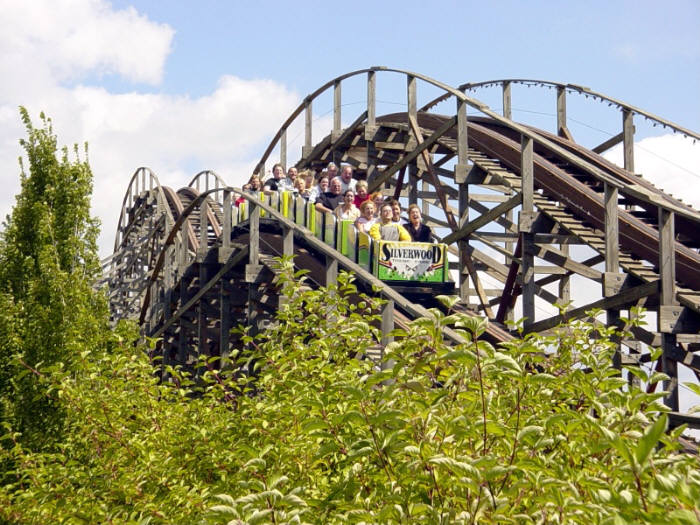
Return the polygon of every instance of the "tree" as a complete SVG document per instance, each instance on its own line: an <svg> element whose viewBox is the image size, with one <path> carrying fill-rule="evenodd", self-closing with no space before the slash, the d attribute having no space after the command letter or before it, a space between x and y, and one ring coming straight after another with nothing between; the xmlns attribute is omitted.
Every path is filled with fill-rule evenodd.
<svg viewBox="0 0 700 525"><path fill-rule="evenodd" d="M146 349L134 350L127 337L111 352L83 352L76 373L49 376L59 400L68 407L66 438L57 452L30 452L18 443L4 453L19 465L13 481L0 488L0 516L11 523L656 523L697 523L700 518L700 476L697 458L679 452L677 439L683 428L668 431L660 394L649 394L623 381L611 365L616 329L579 322L563 327L553 337L532 336L495 348L481 339L486 321L435 310L396 333L382 366L361 357L377 344L377 300L359 295L349 275L340 275L338 288L308 290L286 269L280 281L289 303L277 313L277 321L263 336L243 336L242 346L220 370L204 359L200 383L177 369L169 369L171 383L157 381ZM446 325L464 334L465 343L448 347L441 334ZM641 373L644 382L663 381L664 375ZM255 371L253 376L240 374L242 369Z"/></svg>
<svg viewBox="0 0 700 525"><path fill-rule="evenodd" d="M0 418L21 433L24 442L38 449L53 443L60 434L62 417L59 405L47 395L37 373L37 368L55 365L70 370L75 355L86 348L103 343L106 332L106 303L101 295L92 290L92 286L100 269L96 246L98 223L90 214L90 199L92 188L92 174L87 159L81 161L77 146L72 150L76 159L72 160L66 147L59 152L51 121L41 113L42 128L34 127L25 108L19 109L27 131L27 138L20 141L26 153L27 165L20 159L22 188L11 216L7 220L0 238L0 377L2 384Z"/></svg>

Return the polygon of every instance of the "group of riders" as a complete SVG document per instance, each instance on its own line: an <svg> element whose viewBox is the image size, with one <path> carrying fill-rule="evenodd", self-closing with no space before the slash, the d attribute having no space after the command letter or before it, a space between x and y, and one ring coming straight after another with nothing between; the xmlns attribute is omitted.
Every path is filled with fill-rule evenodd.
<svg viewBox="0 0 700 525"><path fill-rule="evenodd" d="M243 191L268 193L286 191L292 192L315 206L318 211L333 213L338 220L352 220L358 231L366 233L376 240L427 242L433 242L433 234L430 227L423 223L420 208L415 204L408 205L406 221L402 217L402 209L398 200L392 197L386 197L379 191L369 194L367 181L354 179L353 166L343 164L340 169L332 161L315 178L313 170L306 170L300 174L295 166L290 167L285 175L283 164L274 164L271 177L263 182L258 174L253 174L247 184L242 187Z"/></svg>

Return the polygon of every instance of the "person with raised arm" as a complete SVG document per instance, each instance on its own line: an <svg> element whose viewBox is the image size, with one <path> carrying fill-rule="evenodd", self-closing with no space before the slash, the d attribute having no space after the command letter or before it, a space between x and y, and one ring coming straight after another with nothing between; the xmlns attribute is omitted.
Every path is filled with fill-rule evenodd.
<svg viewBox="0 0 700 525"><path fill-rule="evenodd" d="M350 220L354 221L360 217L360 211L354 204L354 199L355 195L353 190L348 189L343 194L343 202L335 208L334 213L339 220Z"/></svg>
<svg viewBox="0 0 700 525"><path fill-rule="evenodd" d="M375 206L374 202L370 200L367 200L362 203L360 207L360 211L361 215L355 222L355 226L359 232L368 233L370 228L377 220L375 216Z"/></svg>
<svg viewBox="0 0 700 525"><path fill-rule="evenodd" d="M380 212L380 220L371 226L369 230L369 235L376 240L401 241L410 241L411 237L404 227L397 222L392 221L392 204L386 201L382 206Z"/></svg>
<svg viewBox="0 0 700 525"><path fill-rule="evenodd" d="M408 210L409 222L403 226L408 232L414 242L432 242L432 232L430 227L422 223L422 218L419 206L416 204L410 204Z"/></svg>

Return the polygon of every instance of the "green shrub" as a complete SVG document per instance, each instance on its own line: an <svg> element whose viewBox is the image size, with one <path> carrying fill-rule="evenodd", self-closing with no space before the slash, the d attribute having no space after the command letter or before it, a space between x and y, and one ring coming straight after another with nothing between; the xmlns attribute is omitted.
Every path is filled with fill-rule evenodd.
<svg viewBox="0 0 700 525"><path fill-rule="evenodd" d="M171 381L160 384L143 348L135 351L127 338L110 352L84 351L75 375L56 368L38 371L53 397L66 409L68 431L58 452L29 452L10 430L5 437L16 444L3 453L18 465L11 483L0 489L0 515L9 523L679 523L699 522L700 476L697 458L677 452L680 428L666 433L667 419L657 394L648 394L622 380L611 365L613 329L577 322L561 328L554 337L529 336L496 348L481 339L486 321L437 311L396 332L382 366L361 357L377 345L377 301L357 294L351 278L343 273L334 289L304 290L287 268L280 281L288 301L264 336L242 338L245 345L219 371L209 366L196 383L178 370L169 369ZM441 335L446 325L462 333L466 342L448 347ZM644 379L654 383L664 378L657 374Z"/></svg>

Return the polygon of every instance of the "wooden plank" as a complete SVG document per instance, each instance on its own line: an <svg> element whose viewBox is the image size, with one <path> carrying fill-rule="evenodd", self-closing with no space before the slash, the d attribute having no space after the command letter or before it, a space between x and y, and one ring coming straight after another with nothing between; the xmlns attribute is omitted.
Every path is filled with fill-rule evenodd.
<svg viewBox="0 0 700 525"><path fill-rule="evenodd" d="M443 239L442 242L449 244L462 239L470 235L479 228L486 225L515 207L521 204L522 195L519 193L483 214L473 221L469 222L461 229L454 231Z"/></svg>
<svg viewBox="0 0 700 525"><path fill-rule="evenodd" d="M196 293L181 307L173 314L171 318L160 327L151 337L157 338L161 336L165 330L181 317L185 313L218 282L228 270L242 261L248 253L248 248L238 250L227 262L206 284L202 285ZM181 286L186 286L183 281ZM181 296L185 295L182 291Z"/></svg>
<svg viewBox="0 0 700 525"><path fill-rule="evenodd" d="M584 306L569 311L563 314L551 317L547 319L534 323L526 328L526 332L541 332L555 327L562 323L580 318L585 317L587 312L596 309L600 309L605 310L613 308L620 308L635 302L639 299L657 293L659 289L659 282L655 281L621 291L618 295L608 298L604 298Z"/></svg>
<svg viewBox="0 0 700 525"><path fill-rule="evenodd" d="M624 136L622 132L603 142L590 150L595 153L600 154L608 150L614 146L622 142Z"/></svg>
<svg viewBox="0 0 700 525"><path fill-rule="evenodd" d="M606 183L604 187L605 223L605 272L617 272L619 265L619 231L618 208L618 189Z"/></svg>
<svg viewBox="0 0 700 525"><path fill-rule="evenodd" d="M378 190L384 182L388 180L398 171L404 166L416 159L423 151L431 146L443 135L450 129L456 125L456 116L448 120L429 137L409 153L407 153L405 157L388 168L379 173L375 179L370 182L368 192L371 193Z"/></svg>

